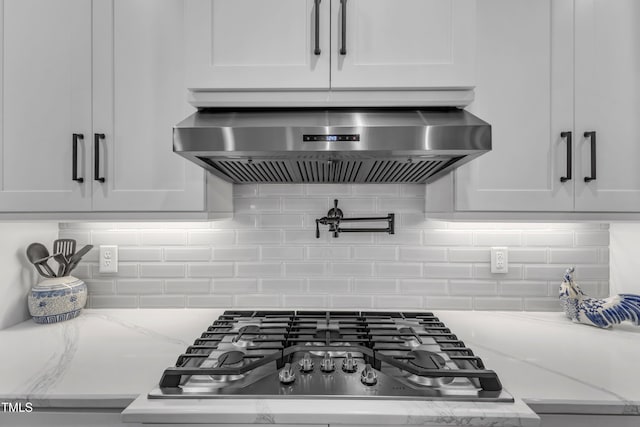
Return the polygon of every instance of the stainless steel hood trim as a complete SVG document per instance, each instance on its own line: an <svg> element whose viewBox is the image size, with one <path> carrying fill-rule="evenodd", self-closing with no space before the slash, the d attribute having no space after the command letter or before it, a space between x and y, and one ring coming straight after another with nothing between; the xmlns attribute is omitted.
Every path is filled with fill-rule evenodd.
<svg viewBox="0 0 640 427"><path fill-rule="evenodd" d="M433 181L450 170L490 150L491 146L491 126L464 110L452 109L402 109L330 110L305 109L301 110L251 110L239 111L201 110L174 127L174 151L223 179L236 183L263 182L405 182L423 183ZM304 137L314 135L358 135L358 141L314 141Z"/></svg>

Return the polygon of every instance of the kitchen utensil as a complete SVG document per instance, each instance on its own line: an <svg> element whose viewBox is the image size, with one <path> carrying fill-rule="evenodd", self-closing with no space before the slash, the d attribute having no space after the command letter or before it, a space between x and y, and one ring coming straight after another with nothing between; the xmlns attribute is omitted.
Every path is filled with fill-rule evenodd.
<svg viewBox="0 0 640 427"><path fill-rule="evenodd" d="M58 276L64 276L68 267L68 263L71 256L75 253L76 245L76 241L73 239L58 239L53 242L53 253L62 253L66 259L63 262L62 259L56 259L60 265L59 269Z"/></svg>
<svg viewBox="0 0 640 427"><path fill-rule="evenodd" d="M47 263L48 258L50 258L50 255L46 247L42 244L37 242L29 245L26 251L29 260L36 268L39 274L44 277L51 278L56 277L56 275L49 265ZM47 273L43 275L43 269Z"/></svg>
<svg viewBox="0 0 640 427"><path fill-rule="evenodd" d="M57 261L59 265L57 275L59 277L63 277L67 268L68 264L68 260L66 256L62 253L58 253L53 256L56 261Z"/></svg>
<svg viewBox="0 0 640 427"><path fill-rule="evenodd" d="M85 245L85 246L78 251L79 252L74 253L68 261L67 266L64 273L65 275L69 275L73 269L75 269L80 261L84 255L90 251L93 247L93 245Z"/></svg>

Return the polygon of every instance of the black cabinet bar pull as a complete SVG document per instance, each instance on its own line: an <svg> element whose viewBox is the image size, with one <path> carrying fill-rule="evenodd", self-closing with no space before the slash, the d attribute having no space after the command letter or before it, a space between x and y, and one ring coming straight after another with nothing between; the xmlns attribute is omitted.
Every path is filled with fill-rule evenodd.
<svg viewBox="0 0 640 427"><path fill-rule="evenodd" d="M103 183L105 182L105 178L99 176L100 174L99 170L100 166L100 140L105 138L105 134L100 133L96 133L94 136L94 180Z"/></svg>
<svg viewBox="0 0 640 427"><path fill-rule="evenodd" d="M589 131L584 133L584 137L590 139L591 149L591 175L587 177L584 177L584 182L588 182L596 180L596 131Z"/></svg>
<svg viewBox="0 0 640 427"><path fill-rule="evenodd" d="M346 44L346 30L347 22L346 18L347 6L347 0L340 0L341 6L342 19L341 32L341 47L339 51L341 55L347 55Z"/></svg>
<svg viewBox="0 0 640 427"><path fill-rule="evenodd" d="M78 158L77 160L78 154L78 140L83 140L85 135L81 134L74 133L72 136L72 180L82 184L84 181L83 177L78 177Z"/></svg>
<svg viewBox="0 0 640 427"><path fill-rule="evenodd" d="M314 54L316 55L321 55L320 42L320 4L321 0L314 0L315 2L315 45Z"/></svg>
<svg viewBox="0 0 640 427"><path fill-rule="evenodd" d="M566 139L567 149L566 147L567 152L566 157L566 176L561 177L560 180L561 182L565 182L572 179L572 131L567 131L565 132L561 132L560 137Z"/></svg>

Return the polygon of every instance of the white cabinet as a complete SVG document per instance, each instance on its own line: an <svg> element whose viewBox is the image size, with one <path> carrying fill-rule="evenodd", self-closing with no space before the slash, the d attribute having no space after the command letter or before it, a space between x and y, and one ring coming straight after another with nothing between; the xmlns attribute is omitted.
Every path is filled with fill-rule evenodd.
<svg viewBox="0 0 640 427"><path fill-rule="evenodd" d="M434 88L473 87L475 83L475 53L476 1L461 0L331 0L331 87L335 89Z"/></svg>
<svg viewBox="0 0 640 427"><path fill-rule="evenodd" d="M87 166L91 157L91 147L88 140L91 130L91 3L84 0L0 0L0 98L2 102L0 109L0 211L74 211L91 209L91 195ZM78 141L78 176L85 178L83 183L72 180L72 137L74 133L84 135L85 139Z"/></svg>
<svg viewBox="0 0 640 427"><path fill-rule="evenodd" d="M184 39L183 0L121 0L62 0L54 2L42 0L0 0L2 15L1 49L2 129L1 139L0 212L147 211L203 211L205 207L205 179L203 170L172 153L172 126L190 113L184 83L183 45ZM72 180L73 134L83 135L77 142L77 180Z"/></svg>
<svg viewBox="0 0 640 427"><path fill-rule="evenodd" d="M570 0L487 0L478 3L478 69L476 99L469 109L492 124L493 150L455 171L455 211L640 212L640 169L636 166L640 153L640 85L640 56L635 54L640 46L633 19L640 16L640 4L631 0L597 0L574 2ZM595 132L595 156L591 154L591 135L585 132ZM584 180L592 175L592 157L596 168L596 180ZM569 132L572 138L571 154L567 149ZM567 175L571 168L571 180L563 180Z"/></svg>
<svg viewBox="0 0 640 427"><path fill-rule="evenodd" d="M186 0L185 7L187 30L186 59L188 66L187 86L192 89L206 88L229 89L267 89L300 88L327 89L329 85L329 63L330 59L329 40L329 18L330 0L315 2L311 0ZM316 51L316 31L319 50ZM316 28L316 15L319 23Z"/></svg>
<svg viewBox="0 0 640 427"><path fill-rule="evenodd" d="M188 86L192 90L221 90L242 89L246 90L335 89L398 89L471 88L475 83L475 0L186 0Z"/></svg>
<svg viewBox="0 0 640 427"><path fill-rule="evenodd" d="M640 212L640 38L637 21L640 17L640 2L632 0L591 0L576 2L575 57L575 80L576 90L575 103L576 191L575 206L577 211L629 211ZM596 179L586 183L584 177L591 177L591 138L585 137L584 132L595 132L596 140L595 156Z"/></svg>
<svg viewBox="0 0 640 427"><path fill-rule="evenodd" d="M98 171L104 182L98 181L92 176L90 182L93 186L93 211L191 211L204 210L204 170L172 153L172 127L193 111L186 101L186 91L184 85L184 65L182 61L184 37L183 0L94 0L93 14L94 30L93 63L93 134L90 143L97 147L96 155L100 161ZM105 136L95 144L95 134Z"/></svg>

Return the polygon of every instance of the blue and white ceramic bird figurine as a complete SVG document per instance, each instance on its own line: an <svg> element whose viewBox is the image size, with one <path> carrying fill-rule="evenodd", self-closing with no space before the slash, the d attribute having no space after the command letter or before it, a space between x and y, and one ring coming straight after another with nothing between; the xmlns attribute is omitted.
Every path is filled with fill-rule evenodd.
<svg viewBox="0 0 640 427"><path fill-rule="evenodd" d="M581 323L602 328L610 328L613 324L618 324L624 321L630 321L636 325L640 326L640 295L630 294L620 294L604 299L591 298L585 294L573 280L572 274L576 268L571 268L566 270L563 281L560 286L559 291L559 296L562 307L568 318L577 323Z"/></svg>

